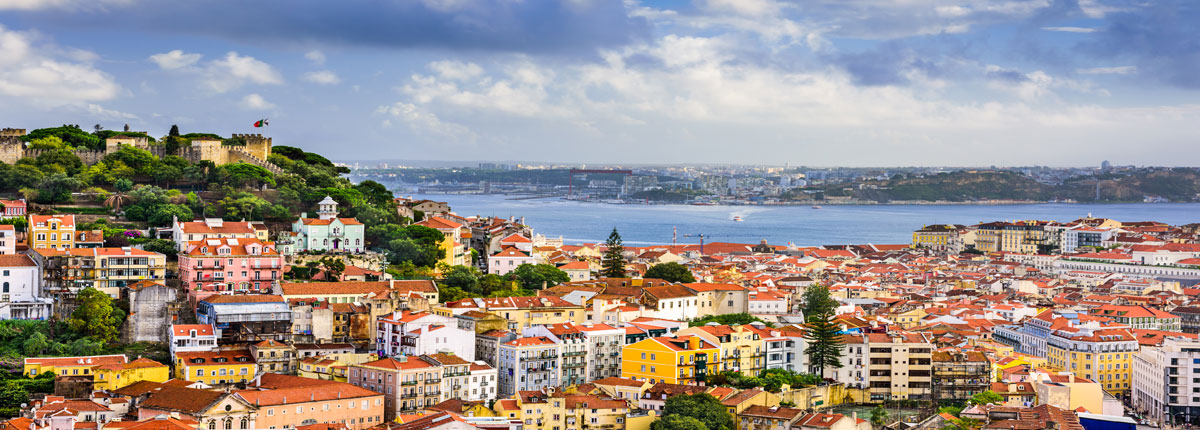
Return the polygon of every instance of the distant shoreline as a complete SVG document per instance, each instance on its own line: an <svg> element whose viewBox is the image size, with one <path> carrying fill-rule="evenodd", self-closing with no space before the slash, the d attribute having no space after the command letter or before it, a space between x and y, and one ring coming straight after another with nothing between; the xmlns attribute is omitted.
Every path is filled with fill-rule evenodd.
<svg viewBox="0 0 1200 430"><path fill-rule="evenodd" d="M1048 205L1053 204L1076 205L1099 204L1183 204L1196 202L1156 202L1134 201L1105 201L1101 202L1014 200L989 200L964 202L948 201L922 201L898 200L886 202L870 201L815 201L765 202L704 202L699 204L693 203L656 201L645 203L632 200L617 202L599 199L595 200L588 200L568 199L563 196L553 196L519 193L473 193L429 192L420 193L428 196L437 195L472 196L515 196L507 200L537 200L550 199L566 201L612 205L616 206L625 205L640 205L713 206L919 206L986 206L1009 205Z"/></svg>

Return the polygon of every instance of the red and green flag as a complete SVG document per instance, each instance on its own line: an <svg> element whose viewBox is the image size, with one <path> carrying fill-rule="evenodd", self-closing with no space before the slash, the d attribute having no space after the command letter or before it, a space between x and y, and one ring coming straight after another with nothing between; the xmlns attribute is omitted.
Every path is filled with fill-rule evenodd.
<svg viewBox="0 0 1200 430"><path fill-rule="evenodd" d="M263 127L269 125L267 119L262 119L254 123L254 127L258 128Z"/></svg>

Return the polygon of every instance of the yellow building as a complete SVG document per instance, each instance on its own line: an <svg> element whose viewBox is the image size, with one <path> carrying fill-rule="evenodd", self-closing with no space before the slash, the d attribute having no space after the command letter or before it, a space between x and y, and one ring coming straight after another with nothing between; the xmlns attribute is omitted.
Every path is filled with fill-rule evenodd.
<svg viewBox="0 0 1200 430"><path fill-rule="evenodd" d="M1136 339L1126 328L1104 328L1096 330L1084 328L1078 328L1073 331L1057 330L1047 338L1047 360L1050 367L1069 372L1100 384L1103 390L1121 399L1130 390L1132 383L1132 356L1140 349Z"/></svg>
<svg viewBox="0 0 1200 430"><path fill-rule="evenodd" d="M211 386L219 386L237 383L245 383L254 379L256 375L257 365L251 352L247 350L231 350L227 351L210 351L180 352L175 354L175 378L193 382L202 382Z"/></svg>
<svg viewBox="0 0 1200 430"><path fill-rule="evenodd" d="M52 289L60 287L82 288L93 287L115 298L119 296L121 288L131 285L142 280L165 280L166 255L134 248L105 247L103 248L73 248L63 249L47 248L33 250L37 255L36 260L43 262L43 275L46 285Z"/></svg>
<svg viewBox="0 0 1200 430"><path fill-rule="evenodd" d="M577 305L558 297L545 296L541 297L519 297L468 299L443 304L457 315L473 310L495 314L508 320L508 330L521 334L523 330L536 325L548 325L569 323L580 324L587 322L587 314L583 305Z"/></svg>
<svg viewBox="0 0 1200 430"><path fill-rule="evenodd" d="M327 357L309 357L300 360L297 368L298 372L298 376L311 379L330 380L341 382L348 382L346 371L347 365L336 359Z"/></svg>
<svg viewBox="0 0 1200 430"><path fill-rule="evenodd" d="M717 325L709 326L690 327L677 332L677 336L693 335L701 337L707 342L719 345L721 351L722 361L721 371L730 371L739 372L747 376L756 376L765 366L765 351L764 338L769 337L769 333L749 325Z"/></svg>
<svg viewBox="0 0 1200 430"><path fill-rule="evenodd" d="M685 384L698 385L706 380L707 376L719 372L722 367L721 351L719 346L694 335L674 338L670 337L654 337L624 346L622 353L622 377L639 380L647 380L653 383L663 382L674 384Z"/></svg>
<svg viewBox="0 0 1200 430"><path fill-rule="evenodd" d="M911 247L916 248L923 248L938 251L958 253L964 250L966 243L965 239L968 234L968 230L964 225L941 224L927 225L918 230L914 231Z"/></svg>
<svg viewBox="0 0 1200 430"><path fill-rule="evenodd" d="M919 325L923 324L922 321L927 314L923 308L910 308L912 309L902 310L891 315L892 320L902 328L905 329L910 329Z"/></svg>
<svg viewBox="0 0 1200 430"><path fill-rule="evenodd" d="M29 249L68 249L74 247L75 220L74 215L30 215L28 229Z"/></svg>
<svg viewBox="0 0 1200 430"><path fill-rule="evenodd" d="M24 358L23 373L32 378L44 373L53 373L57 375L66 375L70 376L83 375L92 375L94 367L118 364L122 365L127 363L126 355L116 355L67 357Z"/></svg>
<svg viewBox="0 0 1200 430"><path fill-rule="evenodd" d="M96 390L114 390L142 381L146 381L162 383L170 379L171 373L168 365L145 358L139 358L131 362L123 364L111 364L98 366L93 369L94 379L94 386Z"/></svg>
<svg viewBox="0 0 1200 430"><path fill-rule="evenodd" d="M629 412L629 405L626 401L591 395L585 395L554 393L549 395L539 392L525 392L517 398L517 404L521 409L521 416L524 429L535 430L552 430L590 428L603 429L615 429L624 428L625 420Z"/></svg>
<svg viewBox="0 0 1200 430"><path fill-rule="evenodd" d="M980 224L974 227L976 231L975 242L976 249L986 252L1007 252L1029 254L1038 252L1040 246L1052 244L1054 235L1046 230L1047 221L1027 220L1009 222L995 222Z"/></svg>

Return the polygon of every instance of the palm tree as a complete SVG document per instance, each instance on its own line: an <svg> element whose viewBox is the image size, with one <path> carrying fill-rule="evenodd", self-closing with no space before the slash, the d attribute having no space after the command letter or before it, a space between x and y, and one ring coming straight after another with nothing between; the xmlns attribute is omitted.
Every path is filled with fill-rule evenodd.
<svg viewBox="0 0 1200 430"><path fill-rule="evenodd" d="M114 182L114 186L115 192L104 201L105 206L114 210L114 212L120 212L121 207L129 203L130 198L127 192L132 189L132 182L127 179L122 178Z"/></svg>

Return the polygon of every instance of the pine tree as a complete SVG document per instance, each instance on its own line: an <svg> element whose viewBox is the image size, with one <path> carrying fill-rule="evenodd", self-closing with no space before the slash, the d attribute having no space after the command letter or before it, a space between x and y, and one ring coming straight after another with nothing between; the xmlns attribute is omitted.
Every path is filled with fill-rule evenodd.
<svg viewBox="0 0 1200 430"><path fill-rule="evenodd" d="M831 297L830 293L827 287L820 285L810 285L803 294L803 316L815 315L834 314L839 303Z"/></svg>
<svg viewBox="0 0 1200 430"><path fill-rule="evenodd" d="M601 277L614 278L621 278L625 277L625 261L623 253L624 251L621 237L616 228L614 227L606 242L607 248L603 255L602 264Z"/></svg>
<svg viewBox="0 0 1200 430"><path fill-rule="evenodd" d="M844 343L841 328L834 320L834 313L830 312L822 314L808 315L804 337L808 342L808 346L805 352L808 356L810 368L817 374L824 378L826 368L839 368L843 367L840 360Z"/></svg>

